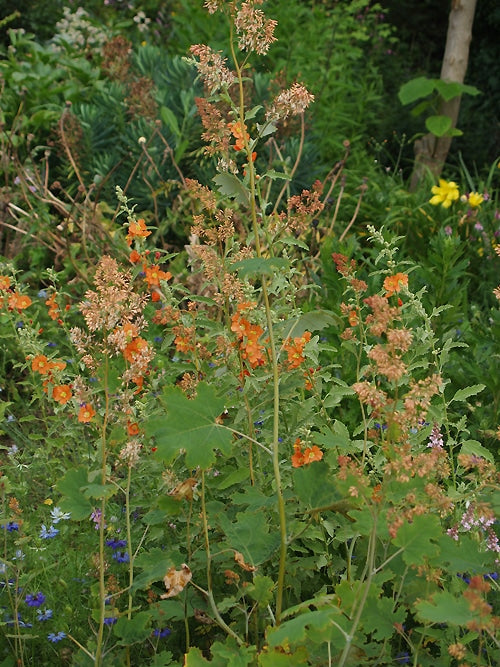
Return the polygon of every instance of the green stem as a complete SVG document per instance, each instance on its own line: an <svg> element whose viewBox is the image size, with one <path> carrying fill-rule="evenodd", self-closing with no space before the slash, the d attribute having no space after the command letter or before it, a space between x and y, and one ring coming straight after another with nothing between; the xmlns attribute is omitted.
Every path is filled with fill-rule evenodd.
<svg viewBox="0 0 500 667"><path fill-rule="evenodd" d="M208 527L208 522L205 499L205 471L201 470L201 511L205 544L205 549L207 561L207 589L206 594L212 611L219 626L229 635L235 639L240 647L244 643L242 639L225 623L218 610L213 596L212 589L211 558L210 545Z"/></svg>
<svg viewBox="0 0 500 667"><path fill-rule="evenodd" d="M348 659L352 644L354 638L360 621L369 592L373 576L374 570L375 554L376 540L377 516L373 515L373 525L369 540L366 567L367 572L361 599L357 606L356 611L349 635L346 636L346 642L341 656L336 667L344 667Z"/></svg>
<svg viewBox="0 0 500 667"><path fill-rule="evenodd" d="M279 563L276 600L275 624L279 626L282 609L287 548L286 520L285 505L283 496L279 463L279 410L280 396L278 358L274 337L272 315L267 288L266 277L262 275L262 293L264 302L269 340L269 345L272 368L273 386L273 431L272 454L273 469L276 487L280 533ZM239 89L239 121L241 125L248 165L251 217L257 257L262 257L262 252L257 218L255 172L251 152L244 129L244 93L241 67L238 62L231 33L230 47L237 77Z"/></svg>
<svg viewBox="0 0 500 667"><path fill-rule="evenodd" d="M99 612L99 625L97 635L94 662L96 667L101 667L103 655L103 647L105 610L106 598L105 575L105 520L106 500L104 496L101 501L101 505L100 509L101 513L99 525L99 603L100 607ZM101 483L104 488L107 478L106 463L107 465L107 440L106 436L109 411L109 402L108 379L109 364L107 355L105 355L104 362L104 385L105 407L101 433Z"/></svg>

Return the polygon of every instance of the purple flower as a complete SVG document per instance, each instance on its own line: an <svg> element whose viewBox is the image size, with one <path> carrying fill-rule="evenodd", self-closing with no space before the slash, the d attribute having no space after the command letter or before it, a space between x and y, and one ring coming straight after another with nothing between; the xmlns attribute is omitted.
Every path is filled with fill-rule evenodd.
<svg viewBox="0 0 500 667"><path fill-rule="evenodd" d="M25 600L26 604L31 607L40 607L46 601L46 597L43 593L39 592L35 594L30 594L26 595Z"/></svg>
<svg viewBox="0 0 500 667"><path fill-rule="evenodd" d="M104 624L109 626L114 624L117 622L117 618L115 617L105 617L104 620Z"/></svg>
<svg viewBox="0 0 500 667"><path fill-rule="evenodd" d="M66 633L62 631L55 633L50 633L47 637L49 641L53 643L57 643L66 637Z"/></svg>

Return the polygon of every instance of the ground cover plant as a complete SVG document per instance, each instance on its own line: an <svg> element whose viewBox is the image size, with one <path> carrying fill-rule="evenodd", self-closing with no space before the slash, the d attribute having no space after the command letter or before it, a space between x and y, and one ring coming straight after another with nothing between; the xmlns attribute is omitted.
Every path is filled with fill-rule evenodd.
<svg viewBox="0 0 500 667"><path fill-rule="evenodd" d="M206 19L228 27L225 55L205 44L194 44L184 64L198 93L179 96L180 107L162 106L168 139L158 125L134 126L141 157L127 156L132 175L109 176L115 202L106 207L86 180L88 173L75 162L60 190L48 188L49 156L2 132L5 205L32 225L39 238L17 254L5 243L0 275L2 358L0 516L0 664L5 665L335 665L494 665L499 651L498 566L498 385L499 263L496 161L482 182L464 168L460 184L447 177L411 195L404 188L397 168L387 174L374 170L357 182L358 164L349 174L350 142L346 141L333 168L303 187L300 159L307 159L306 132L314 112L314 94L298 79L262 99L256 62L266 58L275 40L276 22L264 13L263 2L205 2ZM173 212L145 206L145 189L153 173L158 180L148 191L155 202L166 182L175 194ZM203 140L182 164L189 145L193 102ZM151 48L141 53L143 73L162 56ZM65 141L68 163L78 155ZM39 239L45 243L45 256L35 255ZM119 107L121 88L109 104ZM167 159L171 175L161 178Z"/></svg>

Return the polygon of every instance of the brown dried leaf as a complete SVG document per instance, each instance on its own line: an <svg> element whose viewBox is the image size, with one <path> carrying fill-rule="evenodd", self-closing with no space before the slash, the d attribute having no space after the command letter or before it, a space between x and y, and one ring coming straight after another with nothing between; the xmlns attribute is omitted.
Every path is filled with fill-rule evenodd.
<svg viewBox="0 0 500 667"><path fill-rule="evenodd" d="M244 570L249 572L253 572L257 570L257 567L250 565L246 563L243 556L240 552L236 551L235 552L234 561Z"/></svg>
<svg viewBox="0 0 500 667"><path fill-rule="evenodd" d="M163 599L171 598L178 594L182 591L192 578L192 574L190 569L186 564L182 564L180 571L176 570L174 566L170 568L164 578L164 582L167 592L159 597Z"/></svg>
<svg viewBox="0 0 500 667"><path fill-rule="evenodd" d="M188 478L177 485L174 489L169 492L169 495L180 501L184 499L191 501L193 497L193 491L198 482L195 478Z"/></svg>

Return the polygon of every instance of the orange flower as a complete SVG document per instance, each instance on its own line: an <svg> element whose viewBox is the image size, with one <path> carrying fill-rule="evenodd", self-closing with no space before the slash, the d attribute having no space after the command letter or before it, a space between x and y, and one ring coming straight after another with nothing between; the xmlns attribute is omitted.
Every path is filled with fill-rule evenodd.
<svg viewBox="0 0 500 667"><path fill-rule="evenodd" d="M407 287L408 285L408 275L401 273L397 273L393 276L387 276L384 280L383 286L387 290L385 296L389 297L396 293L400 292L402 286Z"/></svg>
<svg viewBox="0 0 500 667"><path fill-rule="evenodd" d="M314 461L320 461L323 457L323 452L315 444L310 448L306 448L304 452L304 464L308 464Z"/></svg>
<svg viewBox="0 0 500 667"><path fill-rule="evenodd" d="M128 421L127 424L127 432L129 436L134 436L138 435L140 431L139 426L136 422L132 423Z"/></svg>
<svg viewBox="0 0 500 667"><path fill-rule="evenodd" d="M20 294L17 292L13 292L15 293L10 294L8 298L8 310L16 310L20 311L30 306L32 302L29 296Z"/></svg>
<svg viewBox="0 0 500 667"><path fill-rule="evenodd" d="M307 331L300 337L296 337L292 340L288 338L283 342L283 348L287 353L287 357L288 368L291 369L298 368L305 359L303 353L306 343L310 341L311 337L311 333Z"/></svg>
<svg viewBox="0 0 500 667"><path fill-rule="evenodd" d="M303 466L305 462L304 455L301 450L301 442L300 438L297 438L293 446L294 448L294 453L291 458L293 468L297 468Z"/></svg>
<svg viewBox="0 0 500 667"><path fill-rule="evenodd" d="M5 291L9 289L11 284L11 280L9 276L0 275L0 289L1 291Z"/></svg>
<svg viewBox="0 0 500 667"><path fill-rule="evenodd" d="M53 387L52 396L54 400L62 405L66 403L71 399L72 395L71 386L69 385L58 385Z"/></svg>
<svg viewBox="0 0 500 667"><path fill-rule="evenodd" d="M43 375L47 374L53 367L53 363L44 355L36 355L32 360L31 366L33 371L37 372Z"/></svg>
<svg viewBox="0 0 500 667"><path fill-rule="evenodd" d="M134 264L138 263L142 258L140 254L135 250L135 249L131 251L129 258L130 262Z"/></svg>
<svg viewBox="0 0 500 667"><path fill-rule="evenodd" d="M66 367L67 366L66 362L59 360L53 360L51 363L50 369L49 370L55 369L61 371L63 371Z"/></svg>
<svg viewBox="0 0 500 667"><path fill-rule="evenodd" d="M132 244L132 240L137 237L144 238L148 236L153 232L147 230L144 219L137 219L139 220L130 222L126 239L129 246Z"/></svg>
<svg viewBox="0 0 500 667"><path fill-rule="evenodd" d="M133 383L138 387L134 393L135 394L137 394L141 392L143 388L144 380L143 376L136 376L132 378L131 378Z"/></svg>
<svg viewBox="0 0 500 667"><path fill-rule="evenodd" d="M149 289L154 286L159 287L161 280L169 280L173 275L169 272L165 272L161 270L158 265L153 265L150 267L144 267L145 274L144 281L147 282Z"/></svg>
<svg viewBox="0 0 500 667"><path fill-rule="evenodd" d="M355 326L359 323L359 319L358 314L356 310L350 310L348 314L348 321L350 325L350 326L354 327Z"/></svg>
<svg viewBox="0 0 500 667"><path fill-rule="evenodd" d="M323 457L323 452L315 445L306 449L302 453L300 438L297 438L293 446L294 448L294 453L291 458L293 468L303 467L303 465L307 465L314 461L320 461Z"/></svg>
<svg viewBox="0 0 500 667"><path fill-rule="evenodd" d="M84 403L80 408L78 416L78 421L82 423L89 423L96 414L94 409L90 404Z"/></svg>
<svg viewBox="0 0 500 667"><path fill-rule="evenodd" d="M248 144L250 138L245 124L242 125L240 121L238 121L229 124L229 128L233 136L236 140L234 147L237 151L245 149L245 139Z"/></svg>
<svg viewBox="0 0 500 667"><path fill-rule="evenodd" d="M142 350L147 349L148 345L147 341L140 337L138 337L133 339L130 343L128 343L123 351L123 355L127 361L133 362L140 354Z"/></svg>
<svg viewBox="0 0 500 667"><path fill-rule="evenodd" d="M54 292L51 297L50 297L45 301L45 305L49 307L48 313L50 318L54 320L57 320L59 316L59 309L58 305L55 300L58 293Z"/></svg>

